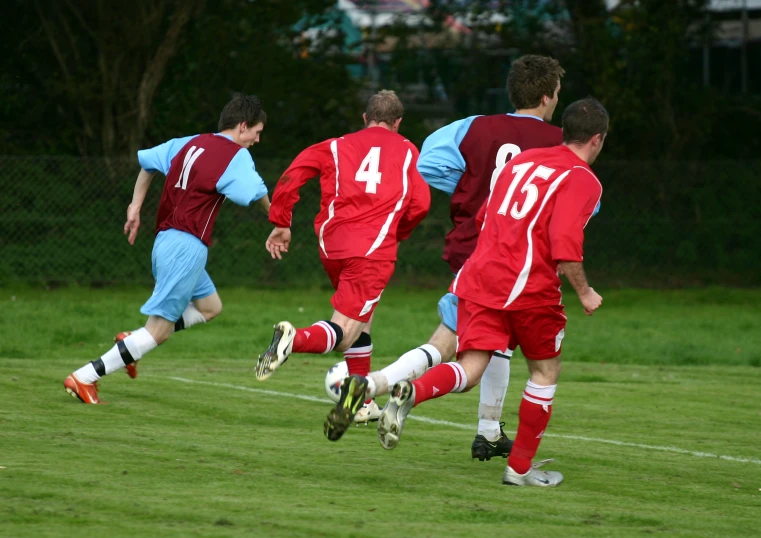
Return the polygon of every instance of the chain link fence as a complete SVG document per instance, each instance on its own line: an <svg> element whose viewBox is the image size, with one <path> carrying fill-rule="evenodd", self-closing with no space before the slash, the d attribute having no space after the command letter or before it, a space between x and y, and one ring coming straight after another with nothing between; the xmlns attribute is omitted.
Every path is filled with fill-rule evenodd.
<svg viewBox="0 0 761 538"><path fill-rule="evenodd" d="M602 210L587 226L585 267L594 285L661 287L710 284L749 286L761 284L761 161L693 162L601 162L594 167L604 186ZM3 194L0 203L0 285L23 283L58 285L72 283L95 286L131 283L152 284L151 253L156 212L164 177L156 176L142 211L142 226L135 246L130 246L121 232L139 167L133 159L0 156L0 178ZM302 285L329 285L320 263L311 221L319 209L319 184L314 180L305 187L294 215L292 247L283 261L272 261L263 246L271 226L256 207L243 208L227 202L219 214L207 267L216 284L267 287ZM400 251L394 282L422 286L445 286L452 278L441 258L444 237L451 226L448 211L449 197L433 190L432 210ZM273 192L274 183L289 162L257 159L257 167Z"/></svg>

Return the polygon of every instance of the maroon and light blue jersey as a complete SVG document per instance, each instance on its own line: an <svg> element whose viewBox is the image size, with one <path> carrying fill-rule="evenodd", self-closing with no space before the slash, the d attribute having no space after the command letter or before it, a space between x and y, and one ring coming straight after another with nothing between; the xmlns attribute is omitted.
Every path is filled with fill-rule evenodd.
<svg viewBox="0 0 761 538"><path fill-rule="evenodd" d="M256 171L250 153L227 136L218 134L202 134L172 140L150 149L138 151L138 159L142 168L150 172L161 171L166 177L156 221L156 232L172 229L186 232L198 238L208 247L211 243L211 236L217 214L223 201L228 198L237 204L246 206L268 194L262 179Z"/></svg>
<svg viewBox="0 0 761 538"><path fill-rule="evenodd" d="M424 142L418 162L418 170L428 184L451 195L450 216L454 227L446 236L443 259L449 264L452 273L457 273L476 248L479 231L475 222L477 212L489 195L491 188L507 162L526 149L556 146L562 143L562 130L545 122L540 117L516 114L502 114L486 116L473 116L452 123L431 134Z"/></svg>

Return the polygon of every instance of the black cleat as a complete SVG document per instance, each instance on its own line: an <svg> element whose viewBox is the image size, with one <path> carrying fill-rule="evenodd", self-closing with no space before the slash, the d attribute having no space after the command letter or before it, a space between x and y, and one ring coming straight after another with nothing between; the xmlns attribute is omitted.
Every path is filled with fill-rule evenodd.
<svg viewBox="0 0 761 538"><path fill-rule="evenodd" d="M340 391L340 397L339 401L334 408L330 410L324 424L324 432L327 438L332 441L338 441L353 422L355 416L364 404L366 391L368 385L368 381L365 377L358 375L351 375L344 379Z"/></svg>
<svg viewBox="0 0 761 538"><path fill-rule="evenodd" d="M477 435L473 442L471 450L472 458L481 461L489 460L493 457L499 456L507 459L513 445L513 441L508 438L502 429L505 423L501 421L500 426L500 437L495 441L488 441L483 435Z"/></svg>

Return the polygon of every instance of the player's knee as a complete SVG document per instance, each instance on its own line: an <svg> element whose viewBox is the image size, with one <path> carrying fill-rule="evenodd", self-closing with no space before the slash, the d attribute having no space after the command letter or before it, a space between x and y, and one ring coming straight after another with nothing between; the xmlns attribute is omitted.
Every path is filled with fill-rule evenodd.
<svg viewBox="0 0 761 538"><path fill-rule="evenodd" d="M218 301L217 303L213 305L207 310L202 312L207 322L210 321L222 313L223 307L222 302Z"/></svg>

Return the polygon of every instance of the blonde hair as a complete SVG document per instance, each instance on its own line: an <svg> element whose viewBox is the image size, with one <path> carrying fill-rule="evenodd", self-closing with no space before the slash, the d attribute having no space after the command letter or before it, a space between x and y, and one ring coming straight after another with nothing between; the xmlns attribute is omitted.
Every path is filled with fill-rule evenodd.
<svg viewBox="0 0 761 538"><path fill-rule="evenodd" d="M373 121L379 123L383 122L390 125L403 116L404 110L403 106L396 93L392 90L382 90L370 97L366 110L366 119L368 123Z"/></svg>

